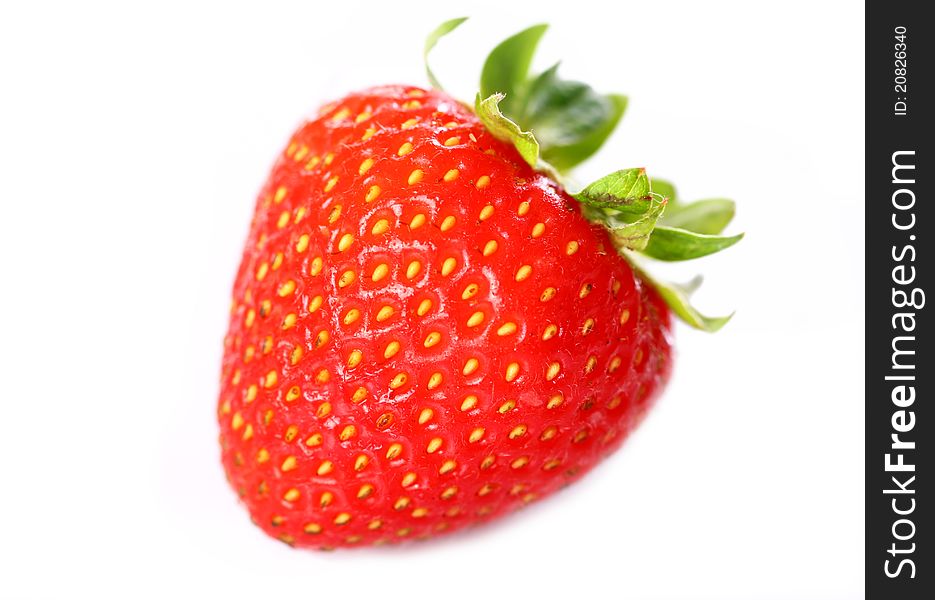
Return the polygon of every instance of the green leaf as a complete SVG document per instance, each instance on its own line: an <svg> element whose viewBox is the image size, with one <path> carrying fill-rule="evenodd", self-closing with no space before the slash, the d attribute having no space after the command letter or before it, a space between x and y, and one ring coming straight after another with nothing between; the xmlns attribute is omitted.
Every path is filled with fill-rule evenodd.
<svg viewBox="0 0 935 600"><path fill-rule="evenodd" d="M743 233L732 236L721 236L701 234L678 228L659 225L654 230L644 253L653 258L666 261L679 261L697 258L718 252L733 245L743 238Z"/></svg>
<svg viewBox="0 0 935 600"><path fill-rule="evenodd" d="M609 230L612 238L617 247L637 251L644 251L650 241L657 222L665 209L666 201L661 198L649 196L647 209L640 217L632 221L627 221L621 218L621 214L617 211L609 209L603 209L606 214L602 217L598 217Z"/></svg>
<svg viewBox="0 0 935 600"><path fill-rule="evenodd" d="M506 94L501 110L508 115L516 115L522 105L530 66L538 43L548 26L543 23L524 30L506 39L493 49L486 59L481 74L480 93L485 98L497 93Z"/></svg>
<svg viewBox="0 0 935 600"><path fill-rule="evenodd" d="M642 277L652 285L666 303L679 318L689 325L700 330L712 333L718 331L732 318L733 314L722 317L708 317L702 314L690 304L689 296L700 283L699 278L695 278L687 285L682 285L658 281L650 276L642 269L636 267Z"/></svg>
<svg viewBox="0 0 935 600"><path fill-rule="evenodd" d="M443 89L430 67L428 63L428 55L440 39L452 31L464 22L469 17L462 17L449 20L443 23L430 33L425 42L423 55L425 66L427 76L432 87L440 90Z"/></svg>
<svg viewBox="0 0 935 600"><path fill-rule="evenodd" d="M565 170L581 162L598 150L622 118L627 102L625 96L615 95L605 96L597 93L589 86L580 82L563 80L557 77L558 63L533 80L529 87L521 112L515 115L518 122L535 133L541 145L543 157L558 169Z"/></svg>
<svg viewBox="0 0 935 600"><path fill-rule="evenodd" d="M653 193L659 194L665 197L669 200L669 212L673 209L674 204L678 201L677 190L673 184L665 180L653 178L651 181L651 188Z"/></svg>
<svg viewBox="0 0 935 600"><path fill-rule="evenodd" d="M649 208L652 203L653 199L650 193L650 182L643 168L634 168L614 172L588 185L579 192L573 195L579 202L587 206L599 208L611 208L621 213L637 216L644 214Z"/></svg>
<svg viewBox="0 0 935 600"><path fill-rule="evenodd" d="M670 207L663 221L665 225L708 235L716 235L722 232L734 217L735 211L735 205L733 201L725 199L709 199L686 204L678 204Z"/></svg>
<svg viewBox="0 0 935 600"><path fill-rule="evenodd" d="M478 94L475 101L475 111L482 122L491 134L498 139L512 143L526 162L535 169L539 162L539 145L532 133L521 130L518 125L503 115L498 105L504 98L503 93L496 93L484 99Z"/></svg>

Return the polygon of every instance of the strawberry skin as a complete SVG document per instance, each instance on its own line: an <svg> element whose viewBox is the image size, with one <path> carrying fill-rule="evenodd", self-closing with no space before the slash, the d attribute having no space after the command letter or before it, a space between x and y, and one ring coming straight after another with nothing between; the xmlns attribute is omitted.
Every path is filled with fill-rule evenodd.
<svg viewBox="0 0 935 600"><path fill-rule="evenodd" d="M391 85L353 94L329 106L295 133L261 192L234 287L218 408L223 463L228 479L262 530L295 546L323 548L393 542L427 537L500 516L548 495L584 473L618 447L665 383L670 369L670 310L616 251L605 229L584 219L578 203L548 177L533 170L510 144L495 139L469 109L443 92Z"/></svg>

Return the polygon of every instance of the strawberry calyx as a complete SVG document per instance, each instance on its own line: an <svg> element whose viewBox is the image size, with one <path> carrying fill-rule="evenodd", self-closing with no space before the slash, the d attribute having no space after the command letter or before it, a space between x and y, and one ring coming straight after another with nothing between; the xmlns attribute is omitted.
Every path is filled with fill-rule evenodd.
<svg viewBox="0 0 935 600"><path fill-rule="evenodd" d="M606 228L618 251L659 294L677 316L692 327L711 332L719 330L733 316L707 317L691 306L690 296L700 283L700 277L685 285L664 282L650 275L643 259L678 261L695 259L724 250L741 240L744 234L720 235L735 215L735 203L726 199L707 199L689 203L680 202L673 184L659 179L651 179L643 168L618 170L578 189L567 181L567 172L597 152L619 123L627 107L627 97L619 94L600 94L585 83L560 79L557 64L536 76L529 73L535 50L548 25L540 24L528 28L504 40L491 51L482 68L480 86L474 105L475 113L492 135L513 145L530 166L554 179L578 201L586 218ZM428 56L438 40L460 26L467 18L458 18L444 22L427 37L424 53L427 76L434 88L442 89L428 63Z"/></svg>

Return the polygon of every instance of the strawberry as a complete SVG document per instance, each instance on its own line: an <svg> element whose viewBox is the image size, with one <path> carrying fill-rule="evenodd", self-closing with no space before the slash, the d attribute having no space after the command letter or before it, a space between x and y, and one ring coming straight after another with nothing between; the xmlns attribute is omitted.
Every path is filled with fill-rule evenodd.
<svg viewBox="0 0 935 600"><path fill-rule="evenodd" d="M727 319L706 319L688 305L682 290L649 279L632 255L636 250L664 260L704 255L740 239L717 236L734 208L721 200L679 205L669 184L650 181L642 169L619 171L571 195L558 175L595 151L623 114L622 97L600 96L582 84L558 80L554 68L532 80L517 48L534 48L543 29L539 26L506 40L488 59L481 87L496 86L471 109L438 89L386 85L351 94L327 106L295 132L262 189L234 287L219 401L220 438L225 472L258 526L274 537L296 546L326 548L423 538L501 516L569 484L618 447L660 391L671 370L671 309L696 326L715 330ZM550 121L540 140L519 126ZM461 22L456 19L432 35L428 47ZM529 120L516 122L503 113L508 110Z"/></svg>

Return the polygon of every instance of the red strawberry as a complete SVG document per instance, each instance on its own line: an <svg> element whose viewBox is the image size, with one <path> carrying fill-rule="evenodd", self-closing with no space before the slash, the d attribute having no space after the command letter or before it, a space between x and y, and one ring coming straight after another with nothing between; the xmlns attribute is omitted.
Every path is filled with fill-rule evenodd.
<svg viewBox="0 0 935 600"><path fill-rule="evenodd" d="M269 534L297 546L324 547L381 543L428 536L496 517L565 486L619 446L659 391L670 371L670 311L662 298L679 303L675 290L648 283L616 249L646 247L666 200L650 194L643 170L616 173L571 197L559 183L531 166L522 133L496 110L499 96L477 104L478 115L443 92L389 85L346 96L300 127L277 162L261 193L234 289L230 328L226 341L219 409L224 468L257 524ZM661 245L649 254L676 252L687 245L664 240L684 229L663 228ZM701 318L682 302L678 312Z"/></svg>

